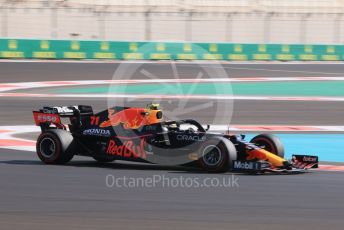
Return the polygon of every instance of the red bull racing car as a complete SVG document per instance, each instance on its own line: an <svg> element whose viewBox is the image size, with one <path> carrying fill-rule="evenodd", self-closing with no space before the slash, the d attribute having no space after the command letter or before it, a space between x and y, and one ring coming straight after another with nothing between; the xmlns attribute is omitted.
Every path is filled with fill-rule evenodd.
<svg viewBox="0 0 344 230"><path fill-rule="evenodd" d="M36 125L40 126L42 131L38 138L36 146L38 156L45 164L66 164L76 155L93 157L97 162L111 162L117 160L122 160L167 165L177 165L197 167L208 172L216 172L237 171L258 173L269 172L302 172L307 169L318 167L318 156L294 155L291 161L284 160L284 146L278 138L269 134L262 134L255 137L250 141L246 141L244 135L234 135L209 132L209 126L205 128L195 120L164 121L163 112L154 104L150 104L146 108L112 107L98 113L94 113L92 107L83 105L73 106L66 106L44 107L38 111L33 111L34 118Z"/></svg>

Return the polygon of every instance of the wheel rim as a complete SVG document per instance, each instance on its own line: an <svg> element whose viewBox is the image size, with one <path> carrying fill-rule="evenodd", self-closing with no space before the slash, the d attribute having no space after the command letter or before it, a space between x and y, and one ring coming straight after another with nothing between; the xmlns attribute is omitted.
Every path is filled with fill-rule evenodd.
<svg viewBox="0 0 344 230"><path fill-rule="evenodd" d="M208 145L203 151L202 157L204 162L208 165L212 166L216 165L221 161L222 153L220 149L217 146L213 145Z"/></svg>
<svg viewBox="0 0 344 230"><path fill-rule="evenodd" d="M55 153L55 144L52 138L46 137L45 139L44 137L40 143L40 151L43 156L47 158L48 158L52 157Z"/></svg>

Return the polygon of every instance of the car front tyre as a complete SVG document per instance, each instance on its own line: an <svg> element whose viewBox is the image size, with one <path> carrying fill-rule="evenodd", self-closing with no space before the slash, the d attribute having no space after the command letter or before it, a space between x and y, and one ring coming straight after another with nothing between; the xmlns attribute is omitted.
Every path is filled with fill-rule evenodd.
<svg viewBox="0 0 344 230"><path fill-rule="evenodd" d="M237 156L237 152L235 147L231 141L222 137L213 137L208 140L202 145L200 149L200 153L199 162L201 167L208 172L219 173L225 172L231 169L233 160L236 160Z"/></svg>
<svg viewBox="0 0 344 230"><path fill-rule="evenodd" d="M277 137L271 134L261 134L259 135L254 137L250 142L253 143L259 147L260 147L282 158L284 158L285 153L284 146L281 140Z"/></svg>

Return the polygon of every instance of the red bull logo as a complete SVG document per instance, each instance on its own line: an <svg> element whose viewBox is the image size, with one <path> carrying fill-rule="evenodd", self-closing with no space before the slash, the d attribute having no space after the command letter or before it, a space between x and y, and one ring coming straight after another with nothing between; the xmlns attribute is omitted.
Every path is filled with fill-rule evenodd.
<svg viewBox="0 0 344 230"><path fill-rule="evenodd" d="M108 116L109 120L102 122L100 125L101 128L112 126L116 126L120 124L123 124L124 128L127 129L137 129L143 126L144 125L148 125L160 122L161 118L160 114L158 113L162 114L160 110L154 110L139 108L129 108L116 113L117 112L113 109L109 109L108 112Z"/></svg>
<svg viewBox="0 0 344 230"><path fill-rule="evenodd" d="M246 158L248 160L254 160L258 159L261 160L265 160L267 159L267 155L265 154L265 150L261 149L262 150L255 150L247 151L247 155L248 154Z"/></svg>
<svg viewBox="0 0 344 230"><path fill-rule="evenodd" d="M273 165L274 166L278 167L283 166L283 165L285 161L284 159L273 153L266 151L268 150L262 149L252 149L254 150L249 150L245 153L247 153L246 160L250 161L253 160L260 160L267 161Z"/></svg>
<svg viewBox="0 0 344 230"><path fill-rule="evenodd" d="M118 145L115 140L110 140L107 149L106 153L110 155L114 155L121 156L127 158L139 158L146 159L146 153L144 149L146 142L142 138L138 146L131 140L125 141L122 145Z"/></svg>

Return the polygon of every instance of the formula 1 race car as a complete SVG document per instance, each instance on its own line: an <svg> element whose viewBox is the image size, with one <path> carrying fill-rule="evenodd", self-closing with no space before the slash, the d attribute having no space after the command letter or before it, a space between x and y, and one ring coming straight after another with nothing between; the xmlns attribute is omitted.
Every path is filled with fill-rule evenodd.
<svg viewBox="0 0 344 230"><path fill-rule="evenodd" d="M68 106L44 107L38 111L33 111L35 123L41 127L41 133L38 138L36 146L38 156L45 164L64 164L70 161L74 155L79 155L92 157L99 162L111 162L115 160L123 160L168 165L178 165L198 167L209 172L237 171L258 173L263 172L298 172L318 167L318 156L294 155L292 161L284 160L284 146L278 138L269 134L262 134L255 137L249 142L244 139L245 135L233 135L209 132L209 126L205 128L195 120L163 121L163 113L156 104L149 104L146 108L112 107L98 113L94 114L91 106L80 105L76 106ZM68 125L64 124L63 119L68 120Z"/></svg>

